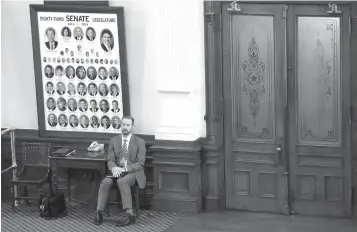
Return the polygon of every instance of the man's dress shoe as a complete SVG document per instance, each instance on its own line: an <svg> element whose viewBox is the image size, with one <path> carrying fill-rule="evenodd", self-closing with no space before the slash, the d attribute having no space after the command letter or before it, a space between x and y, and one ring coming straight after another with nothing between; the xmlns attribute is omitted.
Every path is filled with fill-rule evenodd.
<svg viewBox="0 0 357 232"><path fill-rule="evenodd" d="M116 224L117 227L121 227L130 225L135 224L135 216L132 215L128 213L126 213L123 217L118 220Z"/></svg>
<svg viewBox="0 0 357 232"><path fill-rule="evenodd" d="M102 213L98 212L97 212L95 216L94 221L93 221L95 225L99 225L102 224L103 220L103 216Z"/></svg>

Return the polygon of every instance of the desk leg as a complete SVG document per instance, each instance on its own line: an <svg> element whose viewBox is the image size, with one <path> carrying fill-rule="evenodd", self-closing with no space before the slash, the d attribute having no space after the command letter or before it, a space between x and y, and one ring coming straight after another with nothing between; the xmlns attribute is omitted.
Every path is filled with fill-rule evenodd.
<svg viewBox="0 0 357 232"><path fill-rule="evenodd" d="M57 170L58 172L57 168L58 164L57 166L57 159L53 159L55 160L52 160L52 180L54 189L54 193L57 194L58 194L58 186L57 173L58 175Z"/></svg>
<svg viewBox="0 0 357 232"><path fill-rule="evenodd" d="M68 167L66 170L67 178L67 190L68 198L68 202L71 202L71 179Z"/></svg>

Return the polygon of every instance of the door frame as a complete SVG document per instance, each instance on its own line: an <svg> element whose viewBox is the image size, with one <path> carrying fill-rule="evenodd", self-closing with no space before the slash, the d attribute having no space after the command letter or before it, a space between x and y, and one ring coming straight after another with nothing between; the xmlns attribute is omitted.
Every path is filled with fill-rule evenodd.
<svg viewBox="0 0 357 232"><path fill-rule="evenodd" d="M205 144L214 148L217 152L216 156L217 162L217 183L209 183L217 186L217 206L222 209L226 208L225 167L225 154L224 121L223 114L224 110L223 85L223 55L222 32L222 6L226 1L212 1L204 1L204 26L205 64L205 82L206 104L206 113L205 117L206 125L206 133ZM355 190L355 200L354 205L357 216L357 132L357 94L353 94L353 89L357 91L357 80L352 80L351 75L357 72L357 66L350 65L350 71L351 95L350 99L351 105L351 117L352 121L351 130L351 141L354 141L350 150L349 159L355 162L350 166L350 170L352 181L352 186ZM314 2L310 1L290 1L277 3L276 1L241 1L238 3L263 4L290 5L327 5L330 3L335 3L339 5L349 5L351 8L351 17L357 16L357 3L353 3L346 1L333 2L329 1ZM357 42L353 42L352 38L357 38L357 30L353 30L350 40L351 57L349 64L357 63ZM357 18L352 23L357 26ZM354 158L352 154L356 154ZM352 116L352 110L354 113Z"/></svg>

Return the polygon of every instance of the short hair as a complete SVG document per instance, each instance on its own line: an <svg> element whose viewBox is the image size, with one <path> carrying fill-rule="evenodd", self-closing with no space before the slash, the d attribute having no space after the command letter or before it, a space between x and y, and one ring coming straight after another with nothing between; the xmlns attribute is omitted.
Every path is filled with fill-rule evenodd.
<svg viewBox="0 0 357 232"><path fill-rule="evenodd" d="M102 38L104 34L109 34L111 38L113 37L111 31L108 29L104 29L101 34L101 36Z"/></svg>
<svg viewBox="0 0 357 232"><path fill-rule="evenodd" d="M115 100L113 100L112 103L114 103L114 102L118 104L119 103Z"/></svg>
<svg viewBox="0 0 357 232"><path fill-rule="evenodd" d="M94 102L95 103L97 104L98 103L94 100L91 100L90 103Z"/></svg>
<svg viewBox="0 0 357 232"><path fill-rule="evenodd" d="M49 31L53 31L54 35L56 35L55 29L51 27L50 27L46 29L46 36L48 32Z"/></svg>
<svg viewBox="0 0 357 232"><path fill-rule="evenodd" d="M47 83L47 87L48 85L52 85L53 88L53 83L49 82Z"/></svg>
<svg viewBox="0 0 357 232"><path fill-rule="evenodd" d="M122 122L124 119L128 119L132 121L132 125L134 125L134 118L131 116L125 116L122 118Z"/></svg>

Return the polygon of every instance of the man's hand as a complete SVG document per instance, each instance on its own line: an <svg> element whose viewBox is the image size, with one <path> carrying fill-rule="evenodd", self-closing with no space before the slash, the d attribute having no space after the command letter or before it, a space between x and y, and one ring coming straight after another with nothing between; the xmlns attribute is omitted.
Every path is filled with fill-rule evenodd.
<svg viewBox="0 0 357 232"><path fill-rule="evenodd" d="M112 171L114 177L120 177L121 173L125 172L125 169L123 168L117 167L113 167L111 171Z"/></svg>

